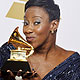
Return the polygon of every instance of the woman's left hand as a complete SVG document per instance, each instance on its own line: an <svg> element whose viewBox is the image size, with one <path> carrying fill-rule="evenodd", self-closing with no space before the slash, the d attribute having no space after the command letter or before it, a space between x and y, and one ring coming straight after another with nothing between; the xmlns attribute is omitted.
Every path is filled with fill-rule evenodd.
<svg viewBox="0 0 80 80"><path fill-rule="evenodd" d="M23 80L42 80L40 76L33 70L31 71L33 72L28 72L28 71L24 74L23 75Z"/></svg>

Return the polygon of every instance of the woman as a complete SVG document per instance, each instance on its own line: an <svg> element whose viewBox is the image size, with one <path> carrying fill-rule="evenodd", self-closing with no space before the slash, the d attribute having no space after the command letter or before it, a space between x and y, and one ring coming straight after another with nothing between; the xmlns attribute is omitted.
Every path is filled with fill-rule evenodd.
<svg viewBox="0 0 80 80"><path fill-rule="evenodd" d="M23 31L24 35L25 33L26 39L32 46L33 46L35 50L34 54L30 57L29 56L28 61L29 63L31 68L32 68L36 71L37 75L35 78L35 76L30 77L31 80L80 80L80 57L78 53L73 51L64 50L64 49L56 45L56 35L60 19L60 11L59 6L55 4L53 0L30 0L26 3L25 8L24 22ZM10 44L6 43L9 47L7 47L8 55L9 53L9 48L11 45L11 49L15 49L13 48L15 47ZM27 76L26 78L25 76L24 80L28 80ZM9 58L9 54L8 56L5 58ZM6 46L4 45L1 48Z"/></svg>

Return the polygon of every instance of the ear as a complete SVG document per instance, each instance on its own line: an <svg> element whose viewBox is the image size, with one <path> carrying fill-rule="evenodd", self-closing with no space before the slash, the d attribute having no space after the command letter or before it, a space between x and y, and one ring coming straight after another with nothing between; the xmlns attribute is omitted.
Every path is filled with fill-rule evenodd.
<svg viewBox="0 0 80 80"><path fill-rule="evenodd" d="M50 31L56 31L58 27L59 23L59 21L57 20L53 20L50 25Z"/></svg>

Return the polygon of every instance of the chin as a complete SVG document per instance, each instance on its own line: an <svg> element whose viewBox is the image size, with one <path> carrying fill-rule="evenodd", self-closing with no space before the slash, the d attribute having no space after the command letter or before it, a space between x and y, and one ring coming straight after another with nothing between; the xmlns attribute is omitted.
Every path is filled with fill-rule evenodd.
<svg viewBox="0 0 80 80"><path fill-rule="evenodd" d="M34 43L31 44L35 50L36 49L39 47L38 44Z"/></svg>
<svg viewBox="0 0 80 80"><path fill-rule="evenodd" d="M32 42L28 42L30 41L27 42L33 46L33 48L36 48L36 44Z"/></svg>

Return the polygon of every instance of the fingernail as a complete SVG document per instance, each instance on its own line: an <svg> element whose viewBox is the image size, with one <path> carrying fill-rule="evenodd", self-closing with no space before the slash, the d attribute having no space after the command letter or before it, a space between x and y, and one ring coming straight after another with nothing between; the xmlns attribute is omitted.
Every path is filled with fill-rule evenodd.
<svg viewBox="0 0 80 80"><path fill-rule="evenodd" d="M27 73L30 73L28 70Z"/></svg>
<svg viewBox="0 0 80 80"><path fill-rule="evenodd" d="M7 72L10 72L10 70L7 70Z"/></svg>
<svg viewBox="0 0 80 80"><path fill-rule="evenodd" d="M21 69L18 71L23 71Z"/></svg>

